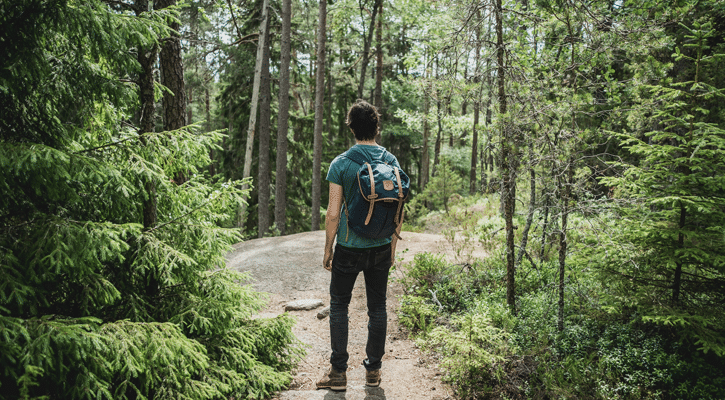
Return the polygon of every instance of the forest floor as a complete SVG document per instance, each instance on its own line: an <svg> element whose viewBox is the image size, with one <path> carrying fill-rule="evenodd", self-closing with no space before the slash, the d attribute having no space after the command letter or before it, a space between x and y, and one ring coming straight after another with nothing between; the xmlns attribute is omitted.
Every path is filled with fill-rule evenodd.
<svg viewBox="0 0 725 400"><path fill-rule="evenodd" d="M292 300L321 299L325 303L322 307L307 311L289 311L298 320L292 331L307 347L307 355L293 372L294 379L289 390L280 393L275 399L283 400L332 399L421 399L440 400L453 398L453 391L441 381L442 374L435 357L422 353L408 337L408 332L398 321L399 296L404 293L400 282L407 264L413 261L414 255L421 252L433 252L444 254L454 263L456 251L442 235L407 232L401 234L404 240L398 242L396 268L392 273L388 288L388 333L386 341L386 354L383 359L382 382L379 388L365 387L365 371L362 364L367 336L367 320L364 281L361 273L356 282L350 306L348 387L346 392L335 392L328 390L315 390L315 384L329 368L330 345L329 332L329 316L319 320L316 313L329 304L329 285L330 273L322 268L325 231L316 231L285 236L250 240L237 244L227 258L229 267L251 273L256 289L271 294L267 307L261 312L260 317L273 317L284 312L285 305ZM483 255L482 249L473 248L472 255L479 257Z"/></svg>

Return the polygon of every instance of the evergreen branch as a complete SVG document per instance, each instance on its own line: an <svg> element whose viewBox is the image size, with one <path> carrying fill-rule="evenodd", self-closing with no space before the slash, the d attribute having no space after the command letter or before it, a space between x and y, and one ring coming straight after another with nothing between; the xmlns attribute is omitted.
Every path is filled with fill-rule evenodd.
<svg viewBox="0 0 725 400"><path fill-rule="evenodd" d="M116 0L102 0L102 1L110 6L115 6L121 8L123 8L136 12L138 11L136 6L135 5L126 3L122 1Z"/></svg>
<svg viewBox="0 0 725 400"><path fill-rule="evenodd" d="M135 137L131 137L114 142L112 142L102 145L95 147L82 150L74 152L73 154L80 154L89 152L109 147L114 146L133 140L137 140L141 138L141 136L133 136Z"/></svg>
<svg viewBox="0 0 725 400"><path fill-rule="evenodd" d="M214 199L212 198L211 198L199 206L195 208L194 208L188 212L170 220L160 225L158 225L146 231L146 233L150 233L154 231L164 227L190 215L195 212L207 206Z"/></svg>

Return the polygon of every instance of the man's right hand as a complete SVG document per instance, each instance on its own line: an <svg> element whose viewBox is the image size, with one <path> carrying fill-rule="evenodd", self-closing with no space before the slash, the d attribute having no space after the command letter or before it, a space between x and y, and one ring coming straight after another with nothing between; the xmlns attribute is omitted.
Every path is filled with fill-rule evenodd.
<svg viewBox="0 0 725 400"><path fill-rule="evenodd" d="M332 263L333 255L332 251L327 251L326 249L325 254L323 260L323 266L326 270L331 271L332 269Z"/></svg>

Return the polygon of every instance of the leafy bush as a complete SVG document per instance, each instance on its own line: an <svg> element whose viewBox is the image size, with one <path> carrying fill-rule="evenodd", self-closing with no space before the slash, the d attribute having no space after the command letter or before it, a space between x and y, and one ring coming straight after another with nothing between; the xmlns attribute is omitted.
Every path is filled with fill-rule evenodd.
<svg viewBox="0 0 725 400"><path fill-rule="evenodd" d="M423 348L436 351L444 356L441 365L447 372L445 379L455 386L457 394L463 398L470 398L491 392L494 385L504 377L503 365L509 353L507 335L504 331L493 326L491 319L485 313L471 312L460 316L456 316L451 319L452 327L440 326L435 328L421 341Z"/></svg>
<svg viewBox="0 0 725 400"><path fill-rule="evenodd" d="M404 295L401 299L399 313L399 321L410 330L414 332L428 332L438 314L436 310L437 306L433 305L428 299L414 295Z"/></svg>
<svg viewBox="0 0 725 400"><path fill-rule="evenodd" d="M652 326L638 326L632 323L589 320L569 327L555 340L552 348L553 362L541 364L540 369L542 382L553 395L578 398L615 399L721 398L725 393L722 385L715 385L723 380L721 371L704 371L701 361L688 361L679 345L667 339ZM688 388L690 393L681 389Z"/></svg>
<svg viewBox="0 0 725 400"><path fill-rule="evenodd" d="M422 192L416 195L411 201L406 204L406 213L407 217L414 221L427 213L429 208L433 210L449 210L448 203L451 196L455 194L460 195L465 193L463 179L460 174L453 169L450 161L446 157L442 156L437 167L436 173L427 184Z"/></svg>

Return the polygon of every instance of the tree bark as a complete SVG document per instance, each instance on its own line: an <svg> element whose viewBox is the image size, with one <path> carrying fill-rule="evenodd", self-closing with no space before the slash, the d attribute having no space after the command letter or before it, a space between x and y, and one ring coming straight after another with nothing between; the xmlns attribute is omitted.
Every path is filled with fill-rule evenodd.
<svg viewBox="0 0 725 400"><path fill-rule="evenodd" d="M287 149L288 143L287 139L289 115L290 65L291 9L291 0L283 0L282 7L282 27L280 65L279 109L277 137L276 171L275 194L275 225L281 236L286 234L286 206L287 172Z"/></svg>
<svg viewBox="0 0 725 400"><path fill-rule="evenodd" d="M525 253L530 229L532 225L536 202L536 175L533 163L530 163L530 201L526 223L522 233L521 245L519 246L519 250L516 257L515 268L518 268ZM533 151L533 145L530 144L530 158L532 161L534 156Z"/></svg>
<svg viewBox="0 0 725 400"><path fill-rule="evenodd" d="M442 130L441 101L439 97L436 102L437 110L437 122L438 128L437 133L434 150L434 163L432 169L432 176L436 176L437 172L437 168L440 162L440 155L442 136ZM440 93L437 94L440 95Z"/></svg>
<svg viewBox="0 0 725 400"><path fill-rule="evenodd" d="M155 109L154 86L154 77L153 75L154 65L157 61L158 51L157 45L147 49L139 49L137 59L142 68L138 78L139 94L141 105L141 112L139 124L139 134L144 145L147 144L143 134L155 131ZM146 230L153 228L157 223L157 210L156 189L155 184L151 179L143 183L148 197L142 203L143 225ZM148 11L148 0L136 0L135 4L137 17L143 12Z"/></svg>
<svg viewBox="0 0 725 400"><path fill-rule="evenodd" d="M545 188L542 188L542 193L545 193L544 202L544 219L542 227L541 249L540 250L539 258L543 260L547 238L548 218L550 209L549 200L549 194L545 190Z"/></svg>
<svg viewBox="0 0 725 400"><path fill-rule="evenodd" d="M320 0L319 3L317 57L317 64L315 92L315 114L314 129L312 185L312 204L311 231L320 230L321 187L321 168L322 146L322 132L324 112L324 89L326 30L326 10L327 0Z"/></svg>
<svg viewBox="0 0 725 400"><path fill-rule="evenodd" d="M442 108L441 100L441 96L440 91L436 89L436 107L437 112L436 114L438 127L435 145L434 150L434 161L432 169L432 176L436 176L437 172L437 167L440 161L439 159L440 155L442 130L442 125L441 106ZM439 71L439 62L436 56L436 78L440 78Z"/></svg>
<svg viewBox="0 0 725 400"><path fill-rule="evenodd" d="M364 45L364 49L361 64L361 71L360 78L357 95L357 98L361 99L363 95L364 85L366 77L366 73L367 65L369 61L369 56L370 48L372 41L373 34L378 8L383 0L376 0L374 4L369 27L368 32L368 36L365 40Z"/></svg>
<svg viewBox="0 0 725 400"><path fill-rule="evenodd" d="M515 299L515 292L514 237L513 218L514 202L513 189L515 173L512 169L514 165L512 145L508 127L503 119L507 111L507 102L505 92L505 75L502 13L502 0L496 0L495 11L497 46L497 72L499 111L501 118L501 161L502 189L501 198L504 205L504 212L506 235L506 243L507 253L506 257L507 273L507 304L512 313L516 315Z"/></svg>
<svg viewBox="0 0 725 400"><path fill-rule="evenodd" d="M564 328L564 305L565 273L567 246L567 229L569 206L569 202L572 176L571 159L568 160L564 177L565 181L563 185L561 183L561 178L559 179L560 185L560 193L562 193L562 209L560 239L559 252L559 275L558 290L559 294L558 305L558 329L561 333Z"/></svg>
<svg viewBox="0 0 725 400"><path fill-rule="evenodd" d="M253 152L253 147L256 124L257 112L262 71L264 51L264 45L267 35L267 22L268 16L269 0L263 0L258 42L257 45L256 60L249 120L247 132L247 137L242 178L245 179L251 176L251 171ZM240 211L237 227L243 227L246 220L246 213L247 205L243 204ZM248 185L245 183L242 189L248 189Z"/></svg>
<svg viewBox="0 0 725 400"><path fill-rule="evenodd" d="M487 161L486 163L487 158L485 157L486 153L485 153L489 145L490 145L488 136L485 141L483 146L481 146L480 154L481 164L481 180L480 187L482 193L488 193L488 187L487 166Z"/></svg>
<svg viewBox="0 0 725 400"><path fill-rule="evenodd" d="M428 116L430 104L429 96L430 94L428 90L423 93L424 99L423 109L424 113L423 120L423 145L421 153L421 182L420 187L421 192L426 188L430 175L430 168L429 143L430 129L428 120Z"/></svg>
<svg viewBox="0 0 725 400"><path fill-rule="evenodd" d="M166 38L162 43L160 57L161 84L168 88L171 92L164 92L162 104L163 110L164 130L169 131L176 130L186 126L186 104L187 100L185 92L183 65L181 50L181 42L178 32L181 25L177 22L173 22L168 25L176 32L172 32L170 37ZM177 4L177 0L157 0L153 7L158 10L166 8ZM185 171L178 171L174 179L177 184L182 184L187 180Z"/></svg>
<svg viewBox="0 0 725 400"><path fill-rule="evenodd" d="M212 130L211 110L210 95L208 85L205 89L205 112L206 124L205 122L207 132ZM214 149L210 149L210 154L209 175L213 178L216 173L215 154Z"/></svg>
<svg viewBox="0 0 725 400"><path fill-rule="evenodd" d="M477 161L478 149L478 131L477 126L479 122L480 104L480 97L481 91L480 88L474 100L474 118L472 130L472 140L471 163L469 192L473 195L476 191L476 181L477 171L476 171L478 160ZM476 30L475 66L474 75L474 81L481 85L482 83L479 75L480 71L479 65L480 61L480 50L481 46L480 29L480 24ZM465 116L466 110L466 102L464 102L462 112ZM480 13L478 13L478 17L480 20Z"/></svg>
<svg viewBox="0 0 725 400"><path fill-rule="evenodd" d="M270 193L270 162L269 158L270 148L270 136L271 112L270 108L271 100L271 87L269 67L270 41L270 35L267 34L263 43L264 47L263 51L262 70L260 80L260 115L259 144L258 155L259 159L257 188L258 192L258 237L261 238L268 234L270 223L269 209ZM267 25L266 29L269 33L269 18L267 18Z"/></svg>
<svg viewBox="0 0 725 400"><path fill-rule="evenodd" d="M381 0L379 3L379 10L377 18L376 39L377 44L376 55L376 80L374 100L374 104L380 114L382 111L382 89L383 67L382 32L383 26L382 22L383 18L383 4ZM382 133L382 121L380 121L380 130Z"/></svg>

